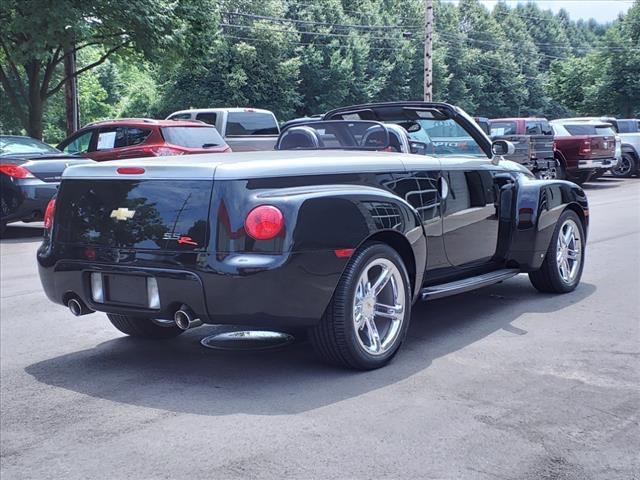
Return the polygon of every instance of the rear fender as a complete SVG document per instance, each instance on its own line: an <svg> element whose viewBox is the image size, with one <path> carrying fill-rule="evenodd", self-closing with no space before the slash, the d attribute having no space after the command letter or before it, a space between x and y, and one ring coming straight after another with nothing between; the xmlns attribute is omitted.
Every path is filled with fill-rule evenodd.
<svg viewBox="0 0 640 480"><path fill-rule="evenodd" d="M311 191L307 187L278 190L275 195L267 194L260 195L261 199L275 200L279 198L286 198L288 202L297 204L295 226L291 241L291 251L297 253L308 251L328 250L332 251L339 250L346 251L355 250L368 241L382 241L388 243L397 250L405 260L408 270L412 276L412 286L420 285L426 262L426 239L418 212L406 201L390 192L373 187L346 185L327 185L316 187Z"/></svg>
<svg viewBox="0 0 640 480"><path fill-rule="evenodd" d="M273 324L307 326L318 321L328 305L353 252L368 241L384 241L396 249L407 264L415 294L421 284L426 262L426 239L418 212L404 200L391 192L369 185L329 184L279 188L271 186L260 188L267 182L250 184L245 181L220 181L215 183L212 207L212 226L209 245L211 250L207 260L209 269L238 279L232 284L218 276L205 285L207 304L216 306L211 316L229 322L242 311L263 311L254 318L242 314L243 321L253 324L268 320ZM284 213L285 225L278 238L268 241L258 241L248 238L242 225L247 214L258 205L274 205ZM264 305L270 305L270 311L264 310Z"/></svg>

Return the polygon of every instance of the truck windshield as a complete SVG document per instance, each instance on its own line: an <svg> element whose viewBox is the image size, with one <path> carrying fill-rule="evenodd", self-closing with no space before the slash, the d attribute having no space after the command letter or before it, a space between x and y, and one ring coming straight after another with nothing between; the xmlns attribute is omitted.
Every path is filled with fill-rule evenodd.
<svg viewBox="0 0 640 480"><path fill-rule="evenodd" d="M226 136L245 136L268 135L278 135L279 131L278 126L274 117L271 113L262 112L241 111L243 112L229 112L227 117Z"/></svg>
<svg viewBox="0 0 640 480"><path fill-rule="evenodd" d="M205 148L225 145L225 142L214 127L192 126L165 127L161 128L163 136L167 143L188 148Z"/></svg>

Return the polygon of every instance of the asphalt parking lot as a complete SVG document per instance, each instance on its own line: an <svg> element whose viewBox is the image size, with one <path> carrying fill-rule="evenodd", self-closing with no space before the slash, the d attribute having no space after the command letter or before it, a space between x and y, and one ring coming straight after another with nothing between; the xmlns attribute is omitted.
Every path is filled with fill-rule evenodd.
<svg viewBox="0 0 640 480"><path fill-rule="evenodd" d="M32 226L11 227L1 243L0 396L1 410L1 463L3 479L36 479L281 478L576 479L640 479L640 330L640 180L605 179L587 186L592 220L582 285L573 293L559 297L537 293L524 275L483 290L415 306L408 340L399 356L386 368L362 374L331 368L319 363L306 342L298 342L281 350L258 353L219 352L203 348L198 342L213 327L201 327L167 343L129 340L113 328L102 313L77 318L45 298L38 279L35 256L41 230Z"/></svg>

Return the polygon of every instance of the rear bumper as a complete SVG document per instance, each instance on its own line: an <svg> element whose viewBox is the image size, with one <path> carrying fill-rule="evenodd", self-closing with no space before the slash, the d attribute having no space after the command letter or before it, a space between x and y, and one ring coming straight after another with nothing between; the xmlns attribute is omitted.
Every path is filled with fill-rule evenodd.
<svg viewBox="0 0 640 480"><path fill-rule="evenodd" d="M608 169L616 166L619 161L615 158L608 158L604 159L597 159L583 160L579 160L578 167L580 169Z"/></svg>
<svg viewBox="0 0 640 480"><path fill-rule="evenodd" d="M137 265L108 265L86 261L61 259L52 264L50 255L45 252L38 254L40 278L47 297L55 303L64 304L72 297L80 298L91 310L152 318L170 319L182 304L189 306L204 323L223 324L238 324L265 327L297 327L314 325L319 321L331 297L348 259L338 259L333 252L308 252L288 255L244 254L229 255L222 259L210 254L200 254L199 264L185 269L155 267L139 261ZM95 302L92 297L90 277L92 272L108 274L154 277L157 282L160 299L160 309L152 309L133 305L109 302L107 293L104 303ZM141 291L141 297L146 298L146 292Z"/></svg>
<svg viewBox="0 0 640 480"><path fill-rule="evenodd" d="M555 159L542 159L538 160L531 160L524 165L531 170L535 172L536 171L543 171L555 168L557 165Z"/></svg>

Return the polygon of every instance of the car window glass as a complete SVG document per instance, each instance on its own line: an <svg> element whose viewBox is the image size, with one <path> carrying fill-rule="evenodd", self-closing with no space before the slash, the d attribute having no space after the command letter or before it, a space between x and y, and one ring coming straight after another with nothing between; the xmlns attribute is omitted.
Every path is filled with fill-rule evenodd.
<svg viewBox="0 0 640 480"><path fill-rule="evenodd" d="M175 114L168 117L168 120L187 120L191 119L191 114L189 113L178 113L180 114Z"/></svg>
<svg viewBox="0 0 640 480"><path fill-rule="evenodd" d="M633 123L632 121L618 121L618 127L619 133L630 133L634 132L634 128Z"/></svg>
<svg viewBox="0 0 640 480"><path fill-rule="evenodd" d="M514 135L516 134L516 122L491 122L490 127L491 128L490 132L491 136Z"/></svg>
<svg viewBox="0 0 640 480"><path fill-rule="evenodd" d="M595 127L591 125L586 124L582 125L565 125L566 130L572 135L590 135L595 134Z"/></svg>
<svg viewBox="0 0 640 480"><path fill-rule="evenodd" d="M542 129L541 131L540 123L536 121L527 121L525 124L526 134L529 135L535 135L542 134Z"/></svg>
<svg viewBox="0 0 640 480"><path fill-rule="evenodd" d="M127 133L128 139L127 144L130 146L138 145L144 142L151 132L151 129L131 128L133 127L127 129Z"/></svg>
<svg viewBox="0 0 640 480"><path fill-rule="evenodd" d="M93 133L92 129L88 131L84 132L73 139L72 139L70 143L63 148L63 152L73 154L87 152L89 149Z"/></svg>
<svg viewBox="0 0 640 480"><path fill-rule="evenodd" d="M196 120L199 120L211 125L215 126L217 118L217 114L212 112L201 112L196 115Z"/></svg>
<svg viewBox="0 0 640 480"><path fill-rule="evenodd" d="M118 127L114 128L104 128L99 131L96 149L97 151L124 147L127 146L126 129L122 127Z"/></svg>
<svg viewBox="0 0 640 480"><path fill-rule="evenodd" d="M35 139L28 137L8 136L0 137L0 155L29 154L33 154L40 155L61 153L57 149Z"/></svg>
<svg viewBox="0 0 640 480"><path fill-rule="evenodd" d="M273 115L269 113L255 112L248 112L231 112L228 114L227 121L226 135L230 136L259 135L278 135L279 132L277 124Z"/></svg>
<svg viewBox="0 0 640 480"><path fill-rule="evenodd" d="M553 131L548 121L541 121L540 124L542 134L547 135L553 135Z"/></svg>
<svg viewBox="0 0 640 480"><path fill-rule="evenodd" d="M604 127L600 126L601 127L596 127L595 130L596 135L600 135L611 136L615 135L615 132L614 132L612 127L608 126Z"/></svg>
<svg viewBox="0 0 640 480"><path fill-rule="evenodd" d="M187 126L165 127L161 128L162 134L167 143L190 148L207 148L227 145L215 128L207 126L194 124L194 126Z"/></svg>
<svg viewBox="0 0 640 480"><path fill-rule="evenodd" d="M480 146L476 141L465 129L452 119L433 119L421 118L415 121L421 125L423 138L429 138L431 142L427 144L427 150L430 155L434 155L440 157L461 156L486 157L486 155ZM409 137L413 140L419 141L421 140L409 131Z"/></svg>

